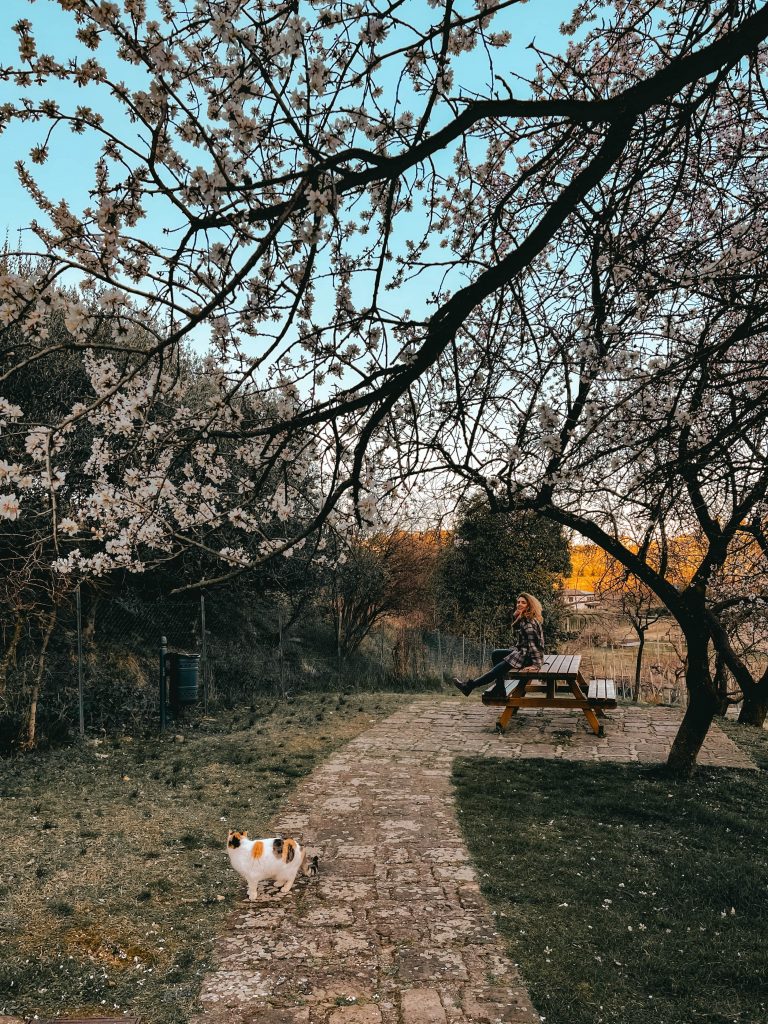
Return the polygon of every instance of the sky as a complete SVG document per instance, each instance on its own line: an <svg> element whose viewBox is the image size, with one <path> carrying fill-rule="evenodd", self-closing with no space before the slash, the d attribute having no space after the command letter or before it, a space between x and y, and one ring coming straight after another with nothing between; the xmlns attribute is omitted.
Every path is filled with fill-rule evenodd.
<svg viewBox="0 0 768 1024"><path fill-rule="evenodd" d="M17 36L10 29L20 18L32 21L39 53L50 53L59 58L78 54L92 56L74 38L74 17L60 8L56 0L1 0L0 5L0 66L10 66L18 63ZM29 165L29 149L45 140L45 126L12 124L0 138L0 231L11 238L11 245L15 249L19 230L25 228L37 212L35 205L19 183L15 168L16 159L23 158ZM34 171L52 199L65 198L76 208L86 205L97 147L87 136L75 136L65 129L58 129L51 145L51 152L56 156L44 168L35 167ZM534 69L533 52L524 48L533 39L547 50L561 49L565 42L558 30L559 24L569 16L576 0L531 0L509 11L517 69L524 74ZM62 106L91 105L102 111L109 121L109 100L91 84L83 89L56 82L54 97ZM13 82L0 81L0 105L16 100L20 92ZM113 72L117 62L109 62L103 47L95 54ZM131 69L123 66L115 76L130 81ZM36 95L51 95L50 86ZM25 95L34 96L35 90L25 90ZM115 106L112 111L117 118L119 112Z"/></svg>
<svg viewBox="0 0 768 1024"><path fill-rule="evenodd" d="M43 167L30 163L29 149L46 141L47 123L21 125L13 121L0 138L0 236L12 251L39 251L39 241L27 230L31 220L41 216L34 202L19 183L15 162L22 158L53 204L65 199L76 214L87 205L101 140L89 134L74 135L65 124L58 127L50 141L51 156ZM507 51L493 51L496 69L503 69L517 95L526 95L512 74L533 75L537 57L527 46L532 40L549 52L562 50L568 41L559 33L560 23L570 17L576 0L530 0L513 6L491 24L493 31L509 28L513 35ZM32 22L38 54L47 53L62 61L72 57L85 58L95 56L76 40L74 16L62 10L56 0L0 0L0 66L18 66L18 37L10 27L23 17ZM54 98L62 109L72 110L79 105L92 106L104 115L106 127L113 127L119 137L133 131L120 107L109 96L106 90L90 84L81 89L70 83L55 82L43 88L22 90L0 76L0 104L17 103L20 95L35 99ZM416 318L430 316L429 292L441 285L437 269L431 280L424 275L398 290L396 301L409 307ZM138 232L154 244L169 244L162 231L177 224L179 218L165 201L155 200ZM134 89L147 87L141 71L118 61L107 42L94 54L113 78L125 80ZM488 75L485 55L465 54L455 60L456 80L480 90ZM397 229L404 234L392 236L391 249L404 252L404 240L411 231L407 218L400 218ZM194 348L202 353L207 347L208 331L201 324L190 339ZM407 18L407 5L424 5L428 0L406 0L399 13ZM394 82L381 81L385 89Z"/></svg>

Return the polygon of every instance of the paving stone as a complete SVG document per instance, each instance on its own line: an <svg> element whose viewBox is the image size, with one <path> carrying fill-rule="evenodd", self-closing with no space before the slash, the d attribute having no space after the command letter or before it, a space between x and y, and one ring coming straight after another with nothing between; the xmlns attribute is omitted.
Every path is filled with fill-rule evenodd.
<svg viewBox="0 0 768 1024"><path fill-rule="evenodd" d="M345 929L339 929L333 936L331 940L333 954L342 954L371 955L376 947L375 939L368 931L355 933Z"/></svg>
<svg viewBox="0 0 768 1024"><path fill-rule="evenodd" d="M242 1024L312 1024L310 1016L310 1008L306 1007L261 1007L259 1010L242 1018Z"/></svg>
<svg viewBox="0 0 768 1024"><path fill-rule="evenodd" d="M470 865L457 867L435 867L433 876L439 880L451 880L457 882L463 882L472 881L476 878L474 870Z"/></svg>
<svg viewBox="0 0 768 1024"><path fill-rule="evenodd" d="M581 715L568 711L520 712L504 736L495 735L496 709L449 699L420 698L345 746L299 784L277 822L283 832L300 831L301 841L319 854L321 874L318 879L301 879L290 894L261 903L238 902L216 946L216 967L205 979L200 999L203 1010L190 1024L464 1024L539 1024L540 1020L505 949L478 884L455 815L450 771L455 756L654 763L666 758L682 715L677 710L620 707L605 719L607 737L596 738ZM755 765L716 727L709 732L699 763L753 769Z"/></svg>
<svg viewBox="0 0 768 1024"><path fill-rule="evenodd" d="M420 950L406 947L396 953L396 977L401 984L408 985L418 981L433 981L437 979L449 979L453 981L465 980L468 975L459 950L444 949L438 950L426 948Z"/></svg>
<svg viewBox="0 0 768 1024"><path fill-rule="evenodd" d="M355 911L348 907L314 907L298 920L299 926L332 929L351 926L355 919Z"/></svg>
<svg viewBox="0 0 768 1024"><path fill-rule="evenodd" d="M373 860L376 856L377 848L374 844L367 846L353 845L349 845L340 849L338 853L339 859L363 860Z"/></svg>
<svg viewBox="0 0 768 1024"><path fill-rule="evenodd" d="M355 1006L340 1007L333 1011L328 1019L328 1024L379 1024L382 1020L382 1014L378 1007L370 1005L353 1005Z"/></svg>
<svg viewBox="0 0 768 1024"><path fill-rule="evenodd" d="M367 860L355 860L348 858L342 860L338 858L331 862L323 866L323 876L328 879L337 878L366 877L373 877L375 873L375 863L373 859Z"/></svg>
<svg viewBox="0 0 768 1024"><path fill-rule="evenodd" d="M478 985L464 990L462 1003L465 1014L471 1020L480 1024L521 1024L533 1021L539 1023L541 1019L531 1004L526 991L522 988L491 988Z"/></svg>
<svg viewBox="0 0 768 1024"><path fill-rule="evenodd" d="M320 896L328 900L355 903L368 900L374 894L374 885L368 881L356 880L323 879L319 884Z"/></svg>
<svg viewBox="0 0 768 1024"><path fill-rule="evenodd" d="M229 971L223 968L218 969L205 980L200 996L200 1001L204 1006L216 1009L220 1006L227 1007L235 1007L252 1004L258 1001L264 1001L271 996L278 979L277 973L270 971L268 965L260 965L259 970L250 969L245 971Z"/></svg>
<svg viewBox="0 0 768 1024"><path fill-rule="evenodd" d="M381 884L377 887L377 891L382 898L399 902L418 902L426 899L435 902L441 900L444 895L444 889L436 885L426 886L415 884L409 885L391 885Z"/></svg>
<svg viewBox="0 0 768 1024"><path fill-rule="evenodd" d="M446 1014L437 991L429 988L417 988L404 991L401 998L403 1024L446 1024Z"/></svg>
<svg viewBox="0 0 768 1024"><path fill-rule="evenodd" d="M273 1002L277 1000L293 1005L300 1000L307 1005L337 1005L354 1000L363 1002L369 1000L376 991L377 969L372 960L368 968L353 969L346 973L338 963L330 966L328 962L309 965L296 962L293 972L287 972L276 980L273 990Z"/></svg>

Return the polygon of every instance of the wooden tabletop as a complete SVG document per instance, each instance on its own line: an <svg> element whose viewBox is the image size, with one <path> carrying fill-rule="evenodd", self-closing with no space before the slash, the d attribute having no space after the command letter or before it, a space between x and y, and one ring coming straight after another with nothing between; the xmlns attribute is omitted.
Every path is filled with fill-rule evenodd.
<svg viewBox="0 0 768 1024"><path fill-rule="evenodd" d="M515 677L519 674L540 678L551 677L566 679L578 677L582 655L545 655L541 668L526 667L522 669L510 669L510 677Z"/></svg>

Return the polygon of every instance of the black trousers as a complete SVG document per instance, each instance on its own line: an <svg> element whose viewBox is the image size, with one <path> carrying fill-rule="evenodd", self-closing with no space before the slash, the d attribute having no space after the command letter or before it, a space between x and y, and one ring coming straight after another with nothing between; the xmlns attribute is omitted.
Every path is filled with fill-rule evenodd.
<svg viewBox="0 0 768 1024"><path fill-rule="evenodd" d="M493 668L483 675L470 682L468 689L470 692L475 689L487 686L494 681L502 679L510 669L508 664L503 660L510 654L511 649L494 649L491 656ZM517 685L524 687L526 685L522 682Z"/></svg>

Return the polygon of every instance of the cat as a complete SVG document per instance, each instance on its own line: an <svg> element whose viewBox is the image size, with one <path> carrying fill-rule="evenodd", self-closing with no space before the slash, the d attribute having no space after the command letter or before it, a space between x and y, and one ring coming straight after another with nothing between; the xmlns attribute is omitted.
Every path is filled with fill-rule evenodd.
<svg viewBox="0 0 768 1024"><path fill-rule="evenodd" d="M230 831L228 835L227 850L232 867L248 882L248 898L255 901L258 897L258 886L261 881L272 880L283 894L290 892L300 868L305 876L315 876L318 872L318 857L309 855L294 838L277 838L249 839L247 831Z"/></svg>

